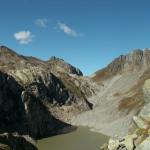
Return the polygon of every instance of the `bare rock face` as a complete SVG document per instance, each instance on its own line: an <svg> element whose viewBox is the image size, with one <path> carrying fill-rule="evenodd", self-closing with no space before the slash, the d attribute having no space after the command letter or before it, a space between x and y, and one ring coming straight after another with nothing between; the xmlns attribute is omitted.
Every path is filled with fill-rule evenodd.
<svg viewBox="0 0 150 150"><path fill-rule="evenodd" d="M4 73L0 72L0 123L0 132L12 132L17 130L21 131L23 126L22 127L23 121L23 105L21 101L21 96L22 87L16 82L14 78Z"/></svg>

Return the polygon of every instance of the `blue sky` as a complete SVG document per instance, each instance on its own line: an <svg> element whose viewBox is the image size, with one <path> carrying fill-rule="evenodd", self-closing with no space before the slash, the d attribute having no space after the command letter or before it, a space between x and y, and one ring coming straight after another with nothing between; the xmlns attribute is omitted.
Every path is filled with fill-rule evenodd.
<svg viewBox="0 0 150 150"><path fill-rule="evenodd" d="M0 45L5 45L24 55L34 56L46 60L52 56L56 56L62 58L66 61L81 69L84 74L88 75L105 66L113 60L113 59L121 54L125 54L136 48L150 48L150 1L148 0L0 0Z"/></svg>

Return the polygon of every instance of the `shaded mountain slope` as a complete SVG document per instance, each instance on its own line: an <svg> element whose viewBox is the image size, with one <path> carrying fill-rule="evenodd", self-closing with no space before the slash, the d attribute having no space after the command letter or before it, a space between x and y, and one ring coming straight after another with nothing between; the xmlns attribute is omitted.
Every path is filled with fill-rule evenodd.
<svg viewBox="0 0 150 150"><path fill-rule="evenodd" d="M48 61L43 61L36 58L23 56L16 53L10 49L2 45L0 48L0 87L0 108L0 121L1 119L0 131L1 133L6 132L17 132L20 134L28 134L32 137L37 139L51 135L57 134L62 128L70 126L67 122L75 115L92 108L92 104L88 102L87 98L82 93L74 84L64 84L69 78L78 77L82 76L82 72L69 64L65 63L62 59L54 58ZM76 91L73 90L76 89Z"/></svg>

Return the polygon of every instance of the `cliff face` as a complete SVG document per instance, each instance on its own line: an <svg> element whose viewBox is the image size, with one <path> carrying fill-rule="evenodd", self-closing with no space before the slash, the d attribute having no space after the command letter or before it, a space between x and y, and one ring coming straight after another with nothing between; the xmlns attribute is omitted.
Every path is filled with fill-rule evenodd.
<svg viewBox="0 0 150 150"><path fill-rule="evenodd" d="M16 130L21 130L23 118L23 105L21 102L21 95L22 87L16 82L14 78L10 76L5 73L0 72L0 119L1 123L0 126L0 130L1 134L3 132L12 131L12 132Z"/></svg>
<svg viewBox="0 0 150 150"><path fill-rule="evenodd" d="M72 116L76 115L84 111L91 109L92 105L87 99L80 89L74 84L64 82L73 78L82 76L81 71L59 59L55 58L45 62L32 57L28 57L22 56L14 52L7 47L1 46L0 49L0 88L0 118L1 122L0 127L0 132L17 132L20 134L28 134L32 137L36 139L59 133L62 128L70 126L68 123Z"/></svg>

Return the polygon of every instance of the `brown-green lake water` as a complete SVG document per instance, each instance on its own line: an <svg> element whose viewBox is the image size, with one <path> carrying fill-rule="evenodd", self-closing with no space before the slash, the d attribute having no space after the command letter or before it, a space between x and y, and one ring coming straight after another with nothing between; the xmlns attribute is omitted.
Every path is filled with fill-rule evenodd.
<svg viewBox="0 0 150 150"><path fill-rule="evenodd" d="M100 148L106 141L107 143L108 137L99 133L93 132L86 128L81 127L76 130L72 132L65 134L63 134L47 138L40 140L37 141L37 148L40 150L100 150Z"/></svg>

